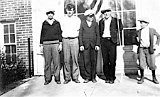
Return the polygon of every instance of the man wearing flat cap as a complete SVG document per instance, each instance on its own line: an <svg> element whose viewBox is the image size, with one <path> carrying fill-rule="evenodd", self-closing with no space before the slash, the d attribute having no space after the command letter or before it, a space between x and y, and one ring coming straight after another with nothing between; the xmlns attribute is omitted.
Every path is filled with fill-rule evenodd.
<svg viewBox="0 0 160 97"><path fill-rule="evenodd" d="M105 10L101 10L101 12L104 18L102 18L99 22L99 28L101 40L101 46L103 62L103 71L106 78L105 81L105 83L108 83L113 84L115 79L116 79L115 72L116 63L117 53L117 44L119 44L119 32L120 34L123 28L123 26L121 20L113 17L111 15L111 9L103 9Z"/></svg>
<svg viewBox="0 0 160 97"><path fill-rule="evenodd" d="M44 85L46 85L50 83L52 79L52 72L53 70L51 70L51 64L53 58L53 66L55 71L54 72L54 74L55 80L57 84L61 84L60 77L60 58L59 51L63 50L62 49L62 35L61 37L62 32L60 24L56 19L55 21L54 17L55 11L49 11L45 13L49 17L43 22L42 26L40 40L40 46L43 46L43 51L45 62L44 71L44 75L45 81Z"/></svg>
<svg viewBox="0 0 160 97"><path fill-rule="evenodd" d="M136 83L141 84L144 82L144 69L145 69L147 65L152 72L153 81L155 84L159 84L158 80L156 78L155 70L156 70L155 59L154 51L156 50L158 45L159 45L160 40L160 36L156 31L154 28L150 28L149 26L149 22L150 22L148 18L145 17L140 19L139 20L141 29L137 31L137 38L139 42L138 47L139 63L141 77L139 81ZM156 36L157 37L156 44L154 44L154 36Z"/></svg>
<svg viewBox="0 0 160 97"><path fill-rule="evenodd" d="M85 73L83 73L85 77L85 79L84 83L88 83L90 80L94 83L98 82L96 80L96 69L97 65L96 67L97 61L97 52L99 49L100 44L99 29L98 24L95 20L94 22L94 15L93 11L89 9L89 10L86 11L84 15L86 16L86 19L81 22L80 30L79 35L80 47L80 51L84 52L83 53L84 65L85 70L83 72Z"/></svg>
<svg viewBox="0 0 160 97"><path fill-rule="evenodd" d="M80 23L81 23L80 19L76 16L74 14L75 8L73 4L68 4L65 9L66 13L67 13L65 17L64 16L62 31L63 29L62 37L64 38L62 39L63 45L64 63L64 84L65 84L69 83L73 78L73 80L75 83L80 83L79 78L79 72L80 74L78 61L79 47L79 41L78 39L79 35Z"/></svg>

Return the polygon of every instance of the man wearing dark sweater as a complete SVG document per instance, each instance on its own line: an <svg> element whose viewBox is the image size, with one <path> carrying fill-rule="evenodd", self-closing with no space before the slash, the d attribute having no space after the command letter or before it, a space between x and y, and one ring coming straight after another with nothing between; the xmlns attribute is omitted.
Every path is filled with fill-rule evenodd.
<svg viewBox="0 0 160 97"><path fill-rule="evenodd" d="M47 17L48 15L48 19L47 19L43 22L42 27L40 39L40 45L43 46L43 52L45 61L44 74L45 81L44 85L46 85L50 83L52 79L51 66L52 58L53 60L54 70L55 70L54 72L55 80L57 84L61 84L60 77L60 58L59 51L63 50L62 49L62 32L61 28L60 23L53 18L54 14L54 11L48 11L49 12L46 12Z"/></svg>

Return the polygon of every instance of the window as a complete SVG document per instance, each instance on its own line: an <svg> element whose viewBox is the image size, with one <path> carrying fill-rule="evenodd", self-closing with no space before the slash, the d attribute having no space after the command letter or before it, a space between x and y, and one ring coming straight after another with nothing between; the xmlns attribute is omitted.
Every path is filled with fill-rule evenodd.
<svg viewBox="0 0 160 97"><path fill-rule="evenodd" d="M100 12L101 7L107 6L111 8L113 11L113 12L112 16L121 19L124 27L124 29L122 33L118 33L120 34L121 41L120 39L121 43L121 44L126 45L131 45L136 44L136 38L133 36L135 36L136 26L136 8L135 1L137 0L64 0L64 9L65 7L68 3L74 4L76 9L75 14L79 17L80 17L81 20L84 19L84 15L83 14L86 10L90 8L95 10L97 16L99 11ZM99 16L98 17L99 19Z"/></svg>
<svg viewBox="0 0 160 97"><path fill-rule="evenodd" d="M16 42L15 37L16 39L15 35L16 37L15 32L15 24L13 23L6 23L8 24L4 24L4 42L6 57L6 63L9 64L12 62L14 62L12 63L16 62Z"/></svg>

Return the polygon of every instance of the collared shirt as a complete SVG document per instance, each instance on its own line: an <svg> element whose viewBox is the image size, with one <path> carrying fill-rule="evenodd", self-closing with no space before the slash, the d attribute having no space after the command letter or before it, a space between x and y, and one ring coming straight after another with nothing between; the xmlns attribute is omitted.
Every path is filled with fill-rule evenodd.
<svg viewBox="0 0 160 97"><path fill-rule="evenodd" d="M76 16L70 16L72 17L65 16L62 24L62 29L63 33L62 31L62 37L66 38L69 37L78 37L79 36L79 32L81 20Z"/></svg>
<svg viewBox="0 0 160 97"><path fill-rule="evenodd" d="M150 46L149 33L149 27L145 27L147 28L143 28L141 31L141 42L140 46L143 47L149 47Z"/></svg>
<svg viewBox="0 0 160 97"><path fill-rule="evenodd" d="M93 23L86 20L87 23L90 28L91 25Z"/></svg>
<svg viewBox="0 0 160 97"><path fill-rule="evenodd" d="M55 20L53 18L52 20L48 19L46 20L51 26Z"/></svg>
<svg viewBox="0 0 160 97"><path fill-rule="evenodd" d="M110 32L110 27L111 19L113 18L109 17L106 21L105 19L105 23L104 32L102 36L103 37L111 37Z"/></svg>

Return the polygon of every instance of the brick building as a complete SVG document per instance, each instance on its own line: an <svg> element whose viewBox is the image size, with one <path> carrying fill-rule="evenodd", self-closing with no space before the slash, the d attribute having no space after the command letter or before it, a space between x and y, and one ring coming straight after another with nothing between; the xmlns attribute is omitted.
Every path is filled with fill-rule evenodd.
<svg viewBox="0 0 160 97"><path fill-rule="evenodd" d="M31 42L31 51L33 51L32 40L33 40L32 29L32 13L31 0L0 0L0 40L1 48L4 48L1 50L5 50L7 59L7 62L14 62L15 60L15 56L19 54L21 54L24 59L26 66L28 66L28 38L30 38Z"/></svg>

